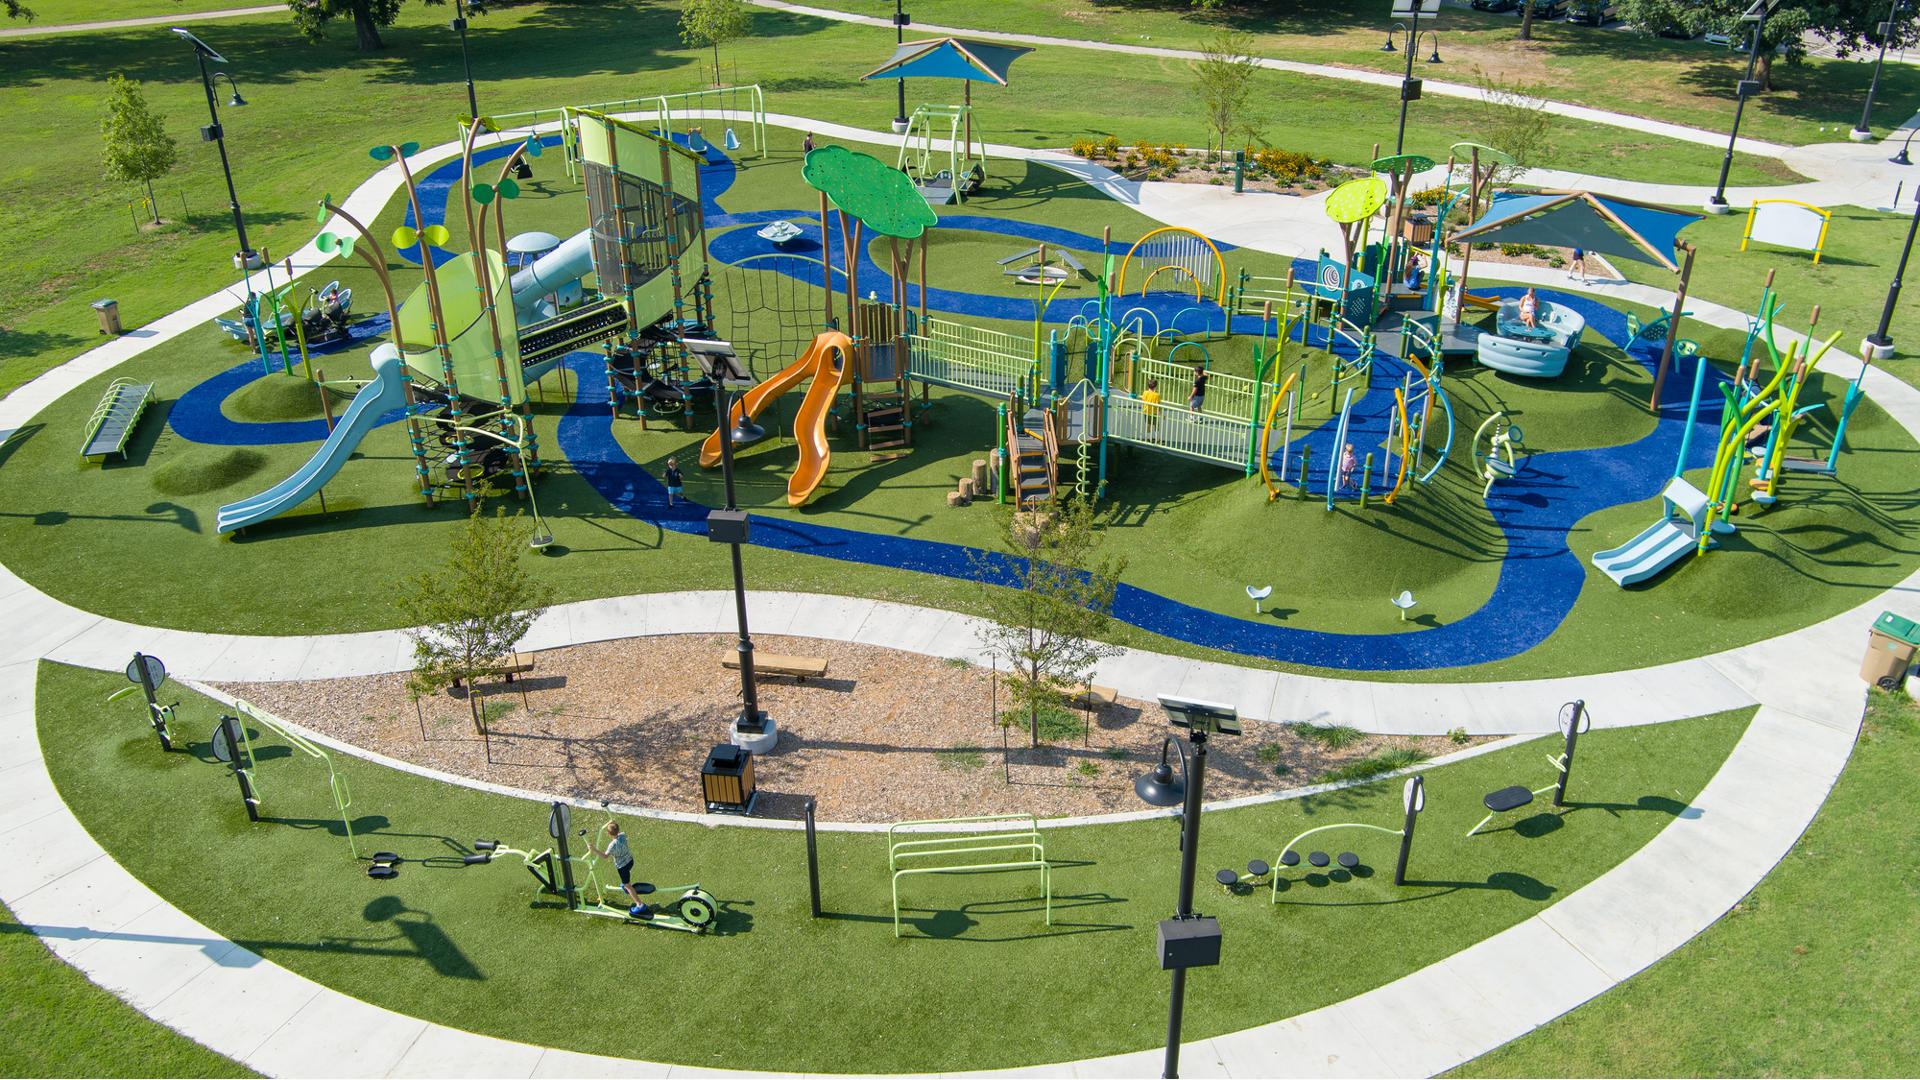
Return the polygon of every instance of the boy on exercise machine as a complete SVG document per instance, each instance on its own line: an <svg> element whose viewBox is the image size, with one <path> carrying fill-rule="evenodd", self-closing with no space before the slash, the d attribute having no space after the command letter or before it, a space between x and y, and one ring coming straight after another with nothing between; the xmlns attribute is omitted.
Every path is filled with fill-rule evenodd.
<svg viewBox="0 0 1920 1080"><path fill-rule="evenodd" d="M608 838L604 849L598 849L598 854L613 861L623 889L631 902L628 914L635 918L645 918L651 914L651 906L641 901L641 894L632 883L632 869L634 861L627 838L616 821L609 819L601 830Z"/></svg>

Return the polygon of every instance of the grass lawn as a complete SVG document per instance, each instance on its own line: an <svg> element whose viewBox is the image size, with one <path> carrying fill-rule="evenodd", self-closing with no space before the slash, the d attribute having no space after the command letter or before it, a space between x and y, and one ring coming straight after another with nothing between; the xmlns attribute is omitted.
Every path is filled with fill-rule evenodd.
<svg viewBox="0 0 1920 1080"><path fill-rule="evenodd" d="M312 443L229 448L191 443L154 420L140 428L128 464L80 464L70 444L112 372L55 404L0 463L0 541L10 567L67 602L142 623L244 633L317 633L395 625L392 588L408 575L438 567L457 515L418 502L401 428L377 430L318 500L237 543L210 535L216 508L288 475L311 453ZM1248 617L1248 573L1267 575L1286 596L1260 617L1311 629L1384 634L1415 628L1384 602L1354 603L1412 588L1435 620L1453 621L1482 606L1494 590L1505 542L1471 478L1465 447L1481 418L1503 408L1524 423L1536 451L1610 446L1645 435L1647 372L1596 343L1570 375L1551 384L1507 379L1471 366L1449 375L1458 460L1392 509L1326 511L1291 499L1269 504L1255 479L1141 450L1114 452L1104 520L1112 549L1130 559L1126 582L1235 618ZM1535 650L1492 665L1397 676L1445 679L1567 675L1677 659L1754 640L1850 607L1902 577L1920 558L1911 537L1917 511L1900 500L1911 442L1870 402L1856 414L1843 480L1800 480L1782 505L1729 540L1729 548L1649 589L1619 590L1596 573L1566 624ZM992 407L983 400L941 392L911 453L897 458L857 451L841 432L828 484L804 510L788 510L783 495L795 452L783 435L794 402L783 403L766 418L775 437L741 455L741 502L758 512L876 534L994 547L996 518L986 507L949 512L941 495L994 445ZM703 539L649 525L614 509L563 461L537 492L565 554L537 564L561 600L727 585L725 555ZM963 580L755 547L748 555L753 587L841 593L977 611L977 586ZM965 213L1047 222L1088 234L1138 235L1146 220L1039 167L1009 168L1010 186L995 185ZM203 327L147 352L132 368L161 387L156 416L199 381L246 360L245 350ZM718 477L690 464L711 413L698 412L692 429L618 422L615 436L633 459L658 475L667 456L682 456L693 498L718 505ZM769 161L749 165L721 200L727 210L791 207L801 201L791 133L779 132ZM548 155L511 213L510 231L541 228L569 235L585 217L580 198ZM1020 242L962 230L932 255L931 281L1006 295L990 257ZM244 421L318 417L306 383L274 375L229 398L227 413ZM1582 556L1639 532L1659 511L1651 501L1608 509L1575 527L1573 546ZM1115 634L1125 644L1249 663L1123 626ZM1249 338L1210 342L1217 370L1250 372ZM557 458L558 379L550 376L539 427L548 458ZM319 361L331 378L366 374L363 357L337 354ZM342 265L335 273L373 307L372 273ZM1242 250L1228 264L1274 274L1283 261ZM1777 604L1752 603L1757 580L1779 591ZM1738 355L1738 341L1711 340L1715 355ZM399 222L393 210L373 226L380 235ZM1324 423L1324 402L1307 413ZM733 295L723 274L720 303Z"/></svg>
<svg viewBox="0 0 1920 1080"><path fill-rule="evenodd" d="M0 22L0 28L48 29L61 25L247 8L265 6L260 0L32 0L28 5L36 17L30 22L24 20Z"/></svg>
<svg viewBox="0 0 1920 1080"><path fill-rule="evenodd" d="M115 297L127 328L136 328L234 279L227 260L236 246L214 147L197 141L205 106L190 52L161 26L0 41L0 108L14 118L13 151L0 166L0 193L13 222L0 236L0 259L16 286L0 297L0 393L98 342L91 300ZM283 256L310 239L312 201L325 191L343 195L374 171L364 149L376 141L417 140L429 145L455 136L454 117L465 109L459 48L440 9L409 3L380 55L360 55L344 28L316 46L301 40L284 14L219 21L201 34L225 53L250 107L222 111L252 245ZM703 52L677 48L677 5L663 0L618 0L600 4L527 4L475 18L470 36L482 108L507 111L680 91L701 85ZM981 92L978 129L995 141L1056 148L1088 134L1177 143L1199 142L1203 127L1183 63L1114 60L1081 50L1051 49L1023 59L1012 88ZM728 47L724 56L741 81L762 83L771 110L885 129L894 109L890 90L855 81L892 48L886 30L756 9L752 36ZM1397 97L1393 90L1268 72L1259 76L1259 96L1289 102L1287 126L1268 131L1275 142L1350 162L1368 161L1376 143L1391 138ZM101 79L116 72L138 80L180 144L180 164L157 188L167 226L140 228L125 190L98 185ZM1568 121L1556 127L1552 165L1577 170L1683 182L1711 182L1720 160L1715 149ZM1424 100L1411 149L1438 151L1453 140L1484 137L1477 102ZM1741 158L1733 182L1766 181L1772 165Z"/></svg>
<svg viewBox="0 0 1920 1080"><path fill-rule="evenodd" d="M0 1076L101 1076L242 1077L256 1074L139 1013L51 954L4 906L0 906Z"/></svg>
<svg viewBox="0 0 1920 1080"><path fill-rule="evenodd" d="M1877 328L1892 273L1911 222L1911 213L1891 214L1856 208L1835 209L1822 259L1814 265L1811 253L1756 245L1743 252L1739 250L1745 215L1709 216L1688 228L1684 235L1698 247L1689 293L1749 313L1756 310L1768 270L1775 271L1774 286L1785 306L1779 320L1786 327L1805 332L1812 306L1819 305L1819 338L1840 332L1834 353L1857 356L1860 340ZM1905 302L1896 305L1890 333L1896 344L1896 357L1879 365L1906 381L1920 386L1920 313L1907 292ZM1675 276L1649 265L1620 261L1615 264L1631 279L1671 290ZM1701 326L1688 323L1689 337Z"/></svg>
<svg viewBox="0 0 1920 1080"><path fill-rule="evenodd" d="M39 734L62 797L109 851L137 861L144 879L176 906L269 959L372 1003L468 1030L571 1049L704 1066L779 1070L908 1072L1004 1067L1150 1048L1162 1038L1167 979L1147 958L1153 925L1172 903L1177 865L1170 820L1049 831L1046 854L1054 862L1055 922L1047 929L1024 877L966 875L904 884L905 937L894 938L880 836L822 832L819 845L826 919L808 919L802 838L793 832L629 820L641 878L661 883L699 881L722 902L715 935L699 938L571 916L537 891L518 866L460 866L475 836L536 845L547 815L542 805L433 782L339 755L334 764L350 783L362 851L389 848L413 859L391 883L370 881L348 854L318 765L260 742L264 822L252 826L205 742L216 710L189 692L180 712L190 751L161 755L131 702L101 706L121 676L46 664L38 690ZM1276 908L1263 893L1228 898L1208 884L1201 905L1220 916L1235 959L1192 980L1186 1035L1200 1039L1313 1009L1388 982L1524 919L1591 880L1652 839L1718 769L1752 713L1748 710L1662 725L1597 731L1584 740L1567 815L1538 814L1468 840L1484 791L1544 774L1539 740L1434 769L1406 888L1390 885L1394 845L1369 833L1346 839L1371 871L1344 883L1315 878L1292 884ZM1267 857L1309 823L1398 821L1400 782L1386 781L1316 797L1217 813L1207 821L1203 870ZM700 992L652 995L642 979L645 1022L608 1022L606 988L637 972ZM762 1021L712 1036L749 999ZM1275 964L1316 973L1313 979L1274 979ZM582 810L576 826L597 828L600 815Z"/></svg>
<svg viewBox="0 0 1920 1080"><path fill-rule="evenodd" d="M1422 30L1438 28L1442 65L1416 64L1416 77L1473 84L1479 71L1522 85L1543 97L1720 131L1731 124L1734 84L1744 73L1744 55L1700 41L1675 41L1633 33L1618 24L1601 30L1559 21L1535 21L1533 42L1518 41L1518 16L1471 11L1462 6L1421 20ZM1378 4L1356 0L1312 0L1280 6L1231 0L1213 13L1200 13L1184 0L1092 5L1074 0L1002 0L988 5L969 0L916 0L912 14L919 23L1193 50L1224 27L1251 33L1260 56L1404 74L1405 54L1379 48L1393 22ZM1743 135L1790 144L1842 141L1857 119L1872 72L1871 53L1856 61L1812 60L1773 68L1774 89L1750 102L1742 122ZM1883 136L1920 108L1920 70L1896 64L1883 69L1874 118L1875 133ZM818 0L812 5L889 18L893 5L882 0ZM1419 125L1431 99L1417 103L1411 125Z"/></svg>
<svg viewBox="0 0 1920 1080"><path fill-rule="evenodd" d="M1905 810L1920 793L1913 760L1920 747L1920 711L1911 698L1871 690L1864 732L1840 780L1805 835L1774 871L1721 922L1626 983L1536 1031L1455 1071L1458 1076L1621 1076L1762 1075L1912 1076L1920 1066L1909 1032L1909 1005L1920 992L1911 957L1920 944L1911 912L1920 895L1912 869L1920 857L1920 824Z"/></svg>

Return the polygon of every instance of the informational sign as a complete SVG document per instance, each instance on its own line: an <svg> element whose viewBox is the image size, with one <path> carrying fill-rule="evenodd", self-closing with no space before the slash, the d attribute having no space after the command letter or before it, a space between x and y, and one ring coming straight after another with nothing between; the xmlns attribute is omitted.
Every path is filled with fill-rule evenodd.
<svg viewBox="0 0 1920 1080"><path fill-rule="evenodd" d="M1750 209L1741 246L1743 252L1751 241L1800 250L1813 252L1815 265L1819 262L1831 214L1823 208L1794 200L1774 199L1756 201Z"/></svg>

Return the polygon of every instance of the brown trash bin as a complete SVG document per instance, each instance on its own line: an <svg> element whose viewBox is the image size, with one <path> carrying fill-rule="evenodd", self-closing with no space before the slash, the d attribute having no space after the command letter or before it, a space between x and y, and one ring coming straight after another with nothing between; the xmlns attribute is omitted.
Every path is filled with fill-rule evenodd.
<svg viewBox="0 0 1920 1080"><path fill-rule="evenodd" d="M102 299L93 302L90 306L96 311L99 321L100 333L111 336L119 336L122 331L116 299Z"/></svg>
<svg viewBox="0 0 1920 1080"><path fill-rule="evenodd" d="M1869 632L1869 645L1860 670L1862 679L1884 690L1894 690L1901 686L1913 664L1916 650L1920 648L1920 624L1889 612L1882 612Z"/></svg>

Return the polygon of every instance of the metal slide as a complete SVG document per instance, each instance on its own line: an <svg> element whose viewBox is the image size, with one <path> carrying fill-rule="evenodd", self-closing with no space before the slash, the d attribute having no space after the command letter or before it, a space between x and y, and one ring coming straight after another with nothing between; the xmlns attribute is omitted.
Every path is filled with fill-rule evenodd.
<svg viewBox="0 0 1920 1080"><path fill-rule="evenodd" d="M400 358L390 343L381 345L373 354L375 379L360 389L324 443L304 465L283 482L255 496L220 507L216 521L216 533L230 533L277 516L303 503L334 477L364 437L375 428L384 414L407 405Z"/></svg>

